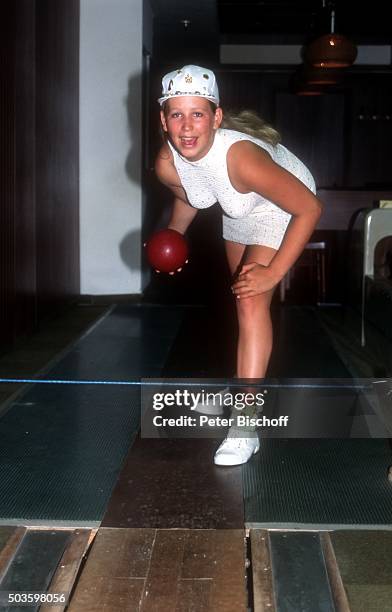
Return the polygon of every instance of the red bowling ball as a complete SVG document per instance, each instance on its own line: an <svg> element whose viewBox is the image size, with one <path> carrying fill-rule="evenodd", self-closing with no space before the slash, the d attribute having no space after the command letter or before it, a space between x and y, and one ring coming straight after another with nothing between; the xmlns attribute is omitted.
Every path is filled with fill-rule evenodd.
<svg viewBox="0 0 392 612"><path fill-rule="evenodd" d="M187 261L189 249L186 241L182 234L172 229L164 229L155 233L146 243L146 252L147 258L150 264L156 271L169 273L173 273L184 265Z"/></svg>

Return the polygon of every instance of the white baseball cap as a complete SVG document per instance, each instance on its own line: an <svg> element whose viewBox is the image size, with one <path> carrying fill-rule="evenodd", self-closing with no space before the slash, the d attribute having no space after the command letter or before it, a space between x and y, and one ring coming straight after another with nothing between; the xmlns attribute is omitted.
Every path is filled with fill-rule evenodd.
<svg viewBox="0 0 392 612"><path fill-rule="evenodd" d="M187 65L179 69L170 72L163 77L162 82L162 97L157 100L161 105L168 99L181 96L199 96L207 99L219 106L219 92L214 73L210 70L194 65Z"/></svg>

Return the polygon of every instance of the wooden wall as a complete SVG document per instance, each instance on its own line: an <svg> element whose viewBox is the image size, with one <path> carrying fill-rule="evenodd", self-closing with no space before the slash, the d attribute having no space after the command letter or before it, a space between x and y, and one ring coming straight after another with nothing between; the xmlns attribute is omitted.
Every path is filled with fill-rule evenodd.
<svg viewBox="0 0 392 612"><path fill-rule="evenodd" d="M79 98L79 0L39 0L37 4L36 47L36 179L37 243L37 280L38 314L42 316L79 292L79 208L78 204L79 178L79 127L78 120Z"/></svg>
<svg viewBox="0 0 392 612"><path fill-rule="evenodd" d="M15 57L15 39L14 35L16 17L14 4L10 2L0 4L0 33L2 41L2 46L0 72L0 135L0 187L1 191L0 212L0 328L1 340L3 344L10 344L12 337L12 331L9 326L14 306L14 264L13 247L14 225L15 175L14 153L15 149L14 137L15 129L15 77L13 67L13 61Z"/></svg>
<svg viewBox="0 0 392 612"><path fill-rule="evenodd" d="M79 138L78 116L79 48L79 0L7 0L2 5L2 22L6 31L7 60L1 99L1 125L5 138L2 143L1 168L2 180L1 263L0 351L10 345L17 337L34 329L43 318L62 308L79 294L78 156Z"/></svg>

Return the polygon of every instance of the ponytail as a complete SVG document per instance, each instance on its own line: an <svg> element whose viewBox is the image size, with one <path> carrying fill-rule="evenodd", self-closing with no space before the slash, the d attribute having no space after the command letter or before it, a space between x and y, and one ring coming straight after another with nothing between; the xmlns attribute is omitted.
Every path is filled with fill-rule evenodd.
<svg viewBox="0 0 392 612"><path fill-rule="evenodd" d="M250 110L244 110L237 114L231 112L225 113L220 127L238 131L260 139L269 144L275 146L281 141L280 133L267 123L256 113Z"/></svg>

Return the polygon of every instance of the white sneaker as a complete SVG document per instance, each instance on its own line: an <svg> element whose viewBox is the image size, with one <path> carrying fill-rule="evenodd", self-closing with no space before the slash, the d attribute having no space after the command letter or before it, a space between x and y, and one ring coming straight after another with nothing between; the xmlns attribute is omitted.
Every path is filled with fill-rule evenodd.
<svg viewBox="0 0 392 612"><path fill-rule="evenodd" d="M203 414L210 416L221 416L224 412L224 406L223 402L225 394L230 393L230 389L231 388L227 387L223 389L216 392L211 391L207 393L214 393L215 397L209 401L203 402L198 403L194 409L194 411Z"/></svg>
<svg viewBox="0 0 392 612"><path fill-rule="evenodd" d="M244 464L255 454L260 450L260 443L258 437L226 437L217 450L214 457L214 461L215 465L226 466L232 466Z"/></svg>

